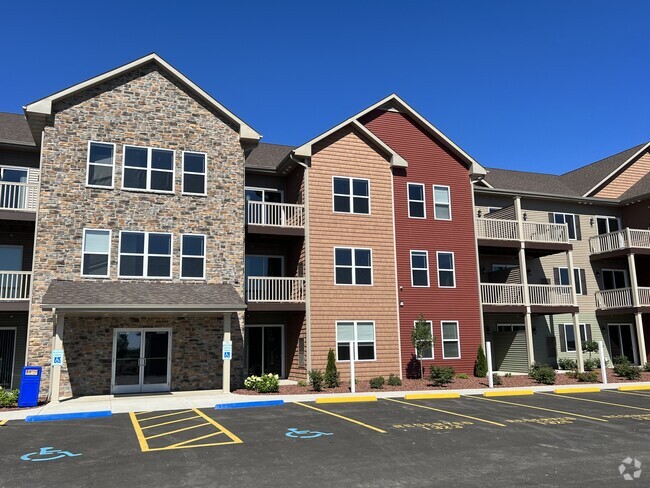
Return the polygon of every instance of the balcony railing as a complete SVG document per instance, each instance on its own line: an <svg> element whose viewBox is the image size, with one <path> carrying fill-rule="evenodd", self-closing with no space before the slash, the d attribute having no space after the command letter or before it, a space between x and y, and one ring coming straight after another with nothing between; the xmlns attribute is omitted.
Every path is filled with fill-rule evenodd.
<svg viewBox="0 0 650 488"><path fill-rule="evenodd" d="M567 224L560 224L526 221L522 223L522 239L528 241L554 243L569 243ZM509 240L519 240L519 222L515 220L494 219L486 218L476 218L477 226L477 238L482 239Z"/></svg>
<svg viewBox="0 0 650 488"><path fill-rule="evenodd" d="M481 290L482 304L487 305L521 306L525 305L524 292L524 285L518 284L481 283ZM569 306L573 305L573 297L570 285L528 285L530 305L541 306Z"/></svg>
<svg viewBox="0 0 650 488"><path fill-rule="evenodd" d="M271 302L304 303L306 293L305 278L287 277L247 277L247 302Z"/></svg>
<svg viewBox="0 0 650 488"><path fill-rule="evenodd" d="M32 271L0 271L0 301L26 301L30 299L30 290Z"/></svg>
<svg viewBox="0 0 650 488"><path fill-rule="evenodd" d="M597 309L604 310L622 308L628 308L633 306L632 291L628 286L627 288L623 288L597 291L595 295Z"/></svg>
<svg viewBox="0 0 650 488"><path fill-rule="evenodd" d="M38 204L38 183L32 183L0 182L0 209L7 210L28 211L35 212Z"/></svg>
<svg viewBox="0 0 650 488"><path fill-rule="evenodd" d="M650 249L650 230L634 229L627 228L623 230L600 235L590 238L589 242L590 248L590 253L595 254L608 252L630 248L643 248Z"/></svg>
<svg viewBox="0 0 650 488"><path fill-rule="evenodd" d="M650 306L650 287L640 287L638 288L639 292L639 305L642 306Z"/></svg>
<svg viewBox="0 0 650 488"><path fill-rule="evenodd" d="M299 204L274 203L270 202L247 201L247 223L253 225L296 228L304 228L305 222L304 209L304 205Z"/></svg>

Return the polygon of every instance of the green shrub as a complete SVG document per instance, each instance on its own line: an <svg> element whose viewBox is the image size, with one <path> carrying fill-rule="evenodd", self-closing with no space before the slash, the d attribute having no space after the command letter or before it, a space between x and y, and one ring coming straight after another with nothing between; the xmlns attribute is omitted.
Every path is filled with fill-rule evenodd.
<svg viewBox="0 0 650 488"><path fill-rule="evenodd" d="M397 376L393 374L390 374L388 378L387 383L389 386L402 386L402 380Z"/></svg>
<svg viewBox="0 0 650 488"><path fill-rule="evenodd" d="M513 376L512 373L508 373L510 372L504 374L505 379L506 378L511 378Z"/></svg>
<svg viewBox="0 0 650 488"><path fill-rule="evenodd" d="M258 377L254 375L250 375L252 376L247 377L244 382L244 385L247 390L255 390L258 379Z"/></svg>
<svg viewBox="0 0 650 488"><path fill-rule="evenodd" d="M328 354L327 362L324 379L325 386L328 388L336 388L340 386L340 375L337 369L334 350L330 348Z"/></svg>
<svg viewBox="0 0 650 488"><path fill-rule="evenodd" d="M385 378L382 376L378 376L380 377L375 377L370 379L369 383L371 388L374 389L382 389L385 383Z"/></svg>
<svg viewBox="0 0 650 488"><path fill-rule="evenodd" d="M595 357L593 358L588 358L583 360L583 363L585 371L592 371L596 369L600 368L600 359Z"/></svg>
<svg viewBox="0 0 650 488"><path fill-rule="evenodd" d="M316 369L312 369L309 373L309 381L314 391L322 391L323 384L324 378L322 371Z"/></svg>
<svg viewBox="0 0 650 488"><path fill-rule="evenodd" d="M550 365L546 364L535 363L530 367L529 377L530 377L539 383L551 385L555 383L556 374L554 370Z"/></svg>
<svg viewBox="0 0 650 488"><path fill-rule="evenodd" d="M597 373L593 371L589 371L589 372L580 373L576 373L575 376L578 381L578 382L582 382L593 383L598 382L598 377Z"/></svg>
<svg viewBox="0 0 650 488"><path fill-rule="evenodd" d="M252 375L246 378L244 385L246 389L256 391L259 393L275 393L279 391L279 375L270 373L259 376Z"/></svg>
<svg viewBox="0 0 650 488"><path fill-rule="evenodd" d="M493 385L498 386L502 385L502 381L501 376L496 373L493 373Z"/></svg>
<svg viewBox="0 0 650 488"><path fill-rule="evenodd" d="M451 367L443 367L432 365L430 368L429 379L434 386L443 386L447 384L452 383L455 373L454 369Z"/></svg>
<svg viewBox="0 0 650 488"><path fill-rule="evenodd" d="M297 382L297 386L302 387L307 387L308 385L308 383L304 381L301 380Z"/></svg>
<svg viewBox="0 0 650 488"><path fill-rule="evenodd" d="M637 366L630 365L628 361L628 364L624 363L620 363L615 365L613 369L615 374L620 377L630 380L639 380L641 377L641 368Z"/></svg>
<svg viewBox="0 0 650 488"><path fill-rule="evenodd" d="M482 347L482 345L479 345L477 354L477 358L474 367L474 376L482 378L486 377L488 371L487 360L486 356Z"/></svg>
<svg viewBox="0 0 650 488"><path fill-rule="evenodd" d="M19 391L18 389L8 390L0 387L0 407L16 407L18 401Z"/></svg>
<svg viewBox="0 0 650 488"><path fill-rule="evenodd" d="M558 358L557 362L558 364L559 369L565 370L569 370L576 369L577 367L577 362L575 359L569 358L563 357L565 358Z"/></svg>
<svg viewBox="0 0 650 488"><path fill-rule="evenodd" d="M643 367L643 371L648 372L650 372L650 362L646 362L644 366Z"/></svg>
<svg viewBox="0 0 650 488"><path fill-rule="evenodd" d="M460 373L456 375L456 378L461 379L468 379L468 375L464 373Z"/></svg>
<svg viewBox="0 0 650 488"><path fill-rule="evenodd" d="M612 358L612 359L614 366L619 365L631 365L631 363L629 359L624 355L619 355L621 356L616 356Z"/></svg>

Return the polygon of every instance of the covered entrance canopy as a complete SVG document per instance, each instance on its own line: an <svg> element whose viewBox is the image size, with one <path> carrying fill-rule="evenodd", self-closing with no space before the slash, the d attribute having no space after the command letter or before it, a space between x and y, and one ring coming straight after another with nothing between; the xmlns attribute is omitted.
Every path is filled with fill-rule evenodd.
<svg viewBox="0 0 650 488"><path fill-rule="evenodd" d="M107 282L65 281L57 280L51 282L42 300L42 309L53 311L56 328L53 350L63 350L64 314L87 316L157 316L164 315L190 316L223 315L223 341L227 342L231 341L230 321L232 312L243 312L247 308L241 297L231 284L136 282ZM124 360L122 371L132 369L130 381L135 383L137 378L141 384L147 373L145 369L147 361L145 352L135 358L113 358L114 364L119 359ZM58 401L61 367L55 365L52 370L52 383L50 395L52 401ZM230 358L223 361L223 382L222 387L225 392L230 391ZM158 358L157 370L160 374L162 361ZM171 337L168 335L169 351L171 351ZM220 353L216 349L214 357ZM149 366L155 364L151 359Z"/></svg>

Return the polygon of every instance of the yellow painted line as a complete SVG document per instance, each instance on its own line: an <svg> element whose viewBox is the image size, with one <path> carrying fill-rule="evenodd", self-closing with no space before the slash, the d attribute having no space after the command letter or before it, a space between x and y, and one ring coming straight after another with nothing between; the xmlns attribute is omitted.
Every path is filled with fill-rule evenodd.
<svg viewBox="0 0 650 488"><path fill-rule="evenodd" d="M193 419L199 418L201 416L195 415L197 416L188 417L181 419L174 420L152 425L149 425L142 427L143 430L162 426L177 423L182 422Z"/></svg>
<svg viewBox="0 0 650 488"><path fill-rule="evenodd" d="M433 399L449 399L460 398L460 393L418 393L416 394L408 394L404 396L404 400L412 400Z"/></svg>
<svg viewBox="0 0 650 488"><path fill-rule="evenodd" d="M195 448L208 447L228 445L239 444L232 441L226 441L224 442L211 443L192 445L180 445L175 447L171 447L151 448L147 450L151 452L158 451L185 449ZM192 439L195 440L197 439Z"/></svg>
<svg viewBox="0 0 650 488"><path fill-rule="evenodd" d="M348 403L367 402L376 402L377 400L376 396L357 396L353 397L325 397L316 399L315 403L320 404Z"/></svg>
<svg viewBox="0 0 650 488"><path fill-rule="evenodd" d="M428 406L387 398L385 400L407 405L430 410L443 413L454 416L456 416L494 425L504 427L507 425L500 423L496 422L471 416L457 413Z"/></svg>
<svg viewBox="0 0 650 488"><path fill-rule="evenodd" d="M202 417L207 421L219 429L232 439L233 443L243 443L243 441L229 430L199 410L197 409L193 409L196 413Z"/></svg>
<svg viewBox="0 0 650 488"><path fill-rule="evenodd" d="M625 386L621 386L617 389L620 391L635 391L650 390L650 385L623 385Z"/></svg>
<svg viewBox="0 0 650 488"><path fill-rule="evenodd" d="M224 433L225 432L221 431L219 432L215 432L202 436L184 441L167 447L167 449L173 449L190 443L219 435L224 434ZM192 447L196 447L198 446L194 446Z"/></svg>
<svg viewBox="0 0 650 488"><path fill-rule="evenodd" d="M574 388L556 388L554 391L555 394L565 394L586 393L598 393L602 390L597 387L576 387Z"/></svg>
<svg viewBox="0 0 650 488"><path fill-rule="evenodd" d="M496 402L520 407L539 410L550 412L559 413L570 416L575 417L579 417L602 422L606 422L608 421L600 418L583 415L565 411L530 405L523 404L490 398L481 397L477 396L466 396L463 398L470 398L485 401Z"/></svg>
<svg viewBox="0 0 650 488"><path fill-rule="evenodd" d="M5 424L9 421L7 420L0 420L0 426L2 426L7 425Z"/></svg>
<svg viewBox="0 0 650 488"><path fill-rule="evenodd" d="M146 437L145 439L148 441L152 439L168 435L171 435L176 433L193 429L206 426L207 425L212 425L208 422L200 424L175 430L170 432L166 432Z"/></svg>
<svg viewBox="0 0 650 488"><path fill-rule="evenodd" d="M336 417L355 424L362 426L380 433L386 433L386 431L362 422L325 410L317 408L316 407L299 402L294 402L295 405L299 405L303 407L307 408L329 415Z"/></svg>
<svg viewBox="0 0 650 488"><path fill-rule="evenodd" d="M523 389L521 390L501 390L487 391L483 393L483 397L493 397L512 396L516 396L533 395L535 391L531 390Z"/></svg>
<svg viewBox="0 0 650 488"><path fill-rule="evenodd" d="M646 399L650 398L650 395L643 393L628 391L607 390L603 390L603 391L607 391L616 394L620 394L631 395L641 397L645 397Z"/></svg>
<svg viewBox="0 0 650 488"><path fill-rule="evenodd" d="M191 412L194 410L190 409L186 410L174 412L166 414L158 415L150 417L144 418L138 418L138 421L141 422L147 421L155 419L161 418L178 415ZM135 415L139 415L143 413L144 412L139 412Z"/></svg>
<svg viewBox="0 0 650 488"><path fill-rule="evenodd" d="M567 398L572 399L578 401L583 401L613 406L626 408L646 411L650 412L650 408L646 408L627 405L596 400L591 399L581 398L570 396L566 396L562 398ZM553 394L543 393L544 395L553 396Z"/></svg>
<svg viewBox="0 0 650 488"><path fill-rule="evenodd" d="M135 413L131 412L129 414L131 420L142 452L150 451L145 437L140 426Z"/></svg>

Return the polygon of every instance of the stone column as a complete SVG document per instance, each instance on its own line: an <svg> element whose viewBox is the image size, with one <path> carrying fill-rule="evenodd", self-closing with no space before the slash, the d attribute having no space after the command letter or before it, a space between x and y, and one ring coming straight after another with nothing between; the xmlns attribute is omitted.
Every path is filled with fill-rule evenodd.
<svg viewBox="0 0 650 488"><path fill-rule="evenodd" d="M228 359L223 360L222 387L224 393L230 393L231 367L231 361L232 360ZM232 313L228 312L223 314L224 320L224 327L223 342L231 342L231 314Z"/></svg>

